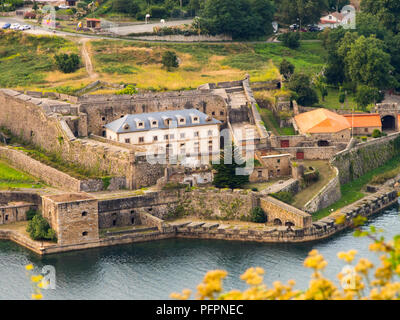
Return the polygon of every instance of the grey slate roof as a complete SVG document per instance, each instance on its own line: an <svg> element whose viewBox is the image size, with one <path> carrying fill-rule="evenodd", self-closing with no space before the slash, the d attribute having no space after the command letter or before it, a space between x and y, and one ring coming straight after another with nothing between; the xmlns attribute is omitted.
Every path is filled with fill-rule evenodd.
<svg viewBox="0 0 400 320"><path fill-rule="evenodd" d="M137 114L130 114L105 125L106 128L117 133L123 133L144 131L160 129L168 129L169 127L163 122L167 118L172 119L173 127L184 127L199 126L209 124L220 124L221 122L213 118L209 121L205 120L209 116L195 109L185 109L183 110L178 110L158 112ZM158 120L158 126L151 129L150 121L154 120ZM199 117L199 123L192 123L192 115ZM183 117L186 119L185 124L180 124L177 117ZM144 127L137 128L137 121L141 121L144 122ZM124 128L127 123L130 128Z"/></svg>

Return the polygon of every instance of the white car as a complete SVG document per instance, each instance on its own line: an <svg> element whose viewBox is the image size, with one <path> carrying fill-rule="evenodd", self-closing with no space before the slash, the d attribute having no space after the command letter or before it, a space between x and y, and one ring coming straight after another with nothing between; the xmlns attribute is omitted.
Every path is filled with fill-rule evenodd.
<svg viewBox="0 0 400 320"><path fill-rule="evenodd" d="M67 9L71 8L67 5L62 4L62 5L59 6L59 9Z"/></svg>
<svg viewBox="0 0 400 320"><path fill-rule="evenodd" d="M22 26L18 23L13 23L10 27L11 30L20 30L18 29Z"/></svg>
<svg viewBox="0 0 400 320"><path fill-rule="evenodd" d="M24 25L20 26L18 30L21 30L22 31L31 29L31 26L27 25Z"/></svg>

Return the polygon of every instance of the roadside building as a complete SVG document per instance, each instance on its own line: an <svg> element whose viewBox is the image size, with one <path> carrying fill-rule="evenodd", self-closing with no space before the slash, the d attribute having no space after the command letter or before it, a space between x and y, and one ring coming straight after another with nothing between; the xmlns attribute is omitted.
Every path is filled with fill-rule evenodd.
<svg viewBox="0 0 400 320"><path fill-rule="evenodd" d="M91 18L87 18L86 20L86 24L87 28L98 29L102 28L101 27L101 23L100 19Z"/></svg>

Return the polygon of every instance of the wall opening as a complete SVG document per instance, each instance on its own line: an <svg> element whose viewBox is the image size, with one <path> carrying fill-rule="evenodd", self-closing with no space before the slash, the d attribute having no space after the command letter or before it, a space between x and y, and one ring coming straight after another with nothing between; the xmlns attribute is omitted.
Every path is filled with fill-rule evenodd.
<svg viewBox="0 0 400 320"><path fill-rule="evenodd" d="M295 225L293 222L289 221L288 220L285 224L285 226L290 227L296 226Z"/></svg>
<svg viewBox="0 0 400 320"><path fill-rule="evenodd" d="M319 140L318 142L318 146L321 147L325 147L329 146L329 142L326 140Z"/></svg>
<svg viewBox="0 0 400 320"><path fill-rule="evenodd" d="M388 115L381 118L382 126L382 130L395 130L396 126L396 122L394 116Z"/></svg>
<svg viewBox="0 0 400 320"><path fill-rule="evenodd" d="M277 219L274 219L273 223L275 224L273 225L280 226L282 225L282 221L281 220L276 218Z"/></svg>

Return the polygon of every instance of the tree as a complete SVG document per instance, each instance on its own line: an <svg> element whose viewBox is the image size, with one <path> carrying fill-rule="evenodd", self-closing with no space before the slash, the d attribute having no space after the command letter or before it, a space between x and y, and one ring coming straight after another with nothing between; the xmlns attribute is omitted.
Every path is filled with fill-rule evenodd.
<svg viewBox="0 0 400 320"><path fill-rule="evenodd" d="M71 55L65 54L60 54L55 56L55 60L58 67L62 72L67 73L71 73L79 69L80 64L80 60L78 55L76 54L69 54Z"/></svg>
<svg viewBox="0 0 400 320"><path fill-rule="evenodd" d="M396 0L361 0L361 8L363 12L372 14L372 15L377 17L377 18L387 29L392 31L396 33L400 31L400 1Z"/></svg>
<svg viewBox="0 0 400 320"><path fill-rule="evenodd" d="M221 153L220 164L213 164L213 169L217 171L214 175L213 185L219 188L228 188L233 189L242 187L245 184L249 182L249 175L238 175L236 169L243 168L247 165L244 163L240 164L240 159L236 159L240 153L239 149L232 144L230 152L231 152L231 155L227 156L226 160L224 152Z"/></svg>
<svg viewBox="0 0 400 320"><path fill-rule="evenodd" d="M47 240L56 241L56 234L54 230L50 228L50 226L46 219L41 216L40 214L37 214L33 216L33 218L28 223L26 231L29 233L30 237L34 240Z"/></svg>
<svg viewBox="0 0 400 320"><path fill-rule="evenodd" d="M311 81L309 76L303 73L295 73L291 78L287 87L295 93L295 97L298 103L303 106L311 106L318 102L318 98L317 94L315 90L311 88Z"/></svg>
<svg viewBox="0 0 400 320"><path fill-rule="evenodd" d="M163 53L162 58L162 65L166 67L169 72L170 70L171 72L172 68L177 68L179 65L178 58L175 52L171 51L167 51Z"/></svg>
<svg viewBox="0 0 400 320"><path fill-rule="evenodd" d="M204 32L211 34L227 34L236 39L245 39L258 37L266 35L272 32L272 21L274 13L274 6L270 0L206 0L200 15L201 19L201 27Z"/></svg>
<svg viewBox="0 0 400 320"><path fill-rule="evenodd" d="M394 70L390 63L391 59L390 55L382 49L384 46L383 42L373 36L367 38L361 35L354 43L350 45L345 58L344 58L349 79L350 80L356 83L376 88L386 88L393 85L396 81L390 73Z"/></svg>
<svg viewBox="0 0 400 320"><path fill-rule="evenodd" d="M336 11L340 11L344 6L350 4L350 1L348 0L328 0L328 4L329 10L334 9L336 9Z"/></svg>
<svg viewBox="0 0 400 320"><path fill-rule="evenodd" d="M389 33L388 31L377 16L367 12L359 12L356 17L357 25L357 33L366 37L368 37L372 35L376 35L377 38L383 40L385 36L385 35Z"/></svg>
<svg viewBox="0 0 400 320"><path fill-rule="evenodd" d="M355 100L359 106L360 106L363 111L366 111L366 107L370 104L378 102L381 100L380 92L377 88L371 87L364 85L359 85L357 89L357 94L356 92Z"/></svg>
<svg viewBox="0 0 400 320"><path fill-rule="evenodd" d="M300 33L298 32L288 32L290 33L285 33L281 36L284 46L288 47L292 49L298 49L296 48L300 47Z"/></svg>
<svg viewBox="0 0 400 320"><path fill-rule="evenodd" d="M328 0L295 0L297 1L289 0L276 0L275 2L278 9L278 13L277 15L280 20L288 24L298 23L302 26L309 24L313 24L318 22L324 12L328 11L329 7Z"/></svg>
<svg viewBox="0 0 400 320"><path fill-rule="evenodd" d="M114 0L112 3L112 10L116 12L126 13L130 15L131 16L136 16L136 14L140 11L140 7L138 2L137 1L127 0Z"/></svg>
<svg viewBox="0 0 400 320"><path fill-rule="evenodd" d="M322 101L325 101L325 97L328 96L328 88L327 86L325 77L323 75L319 75L315 78L314 83L314 84L316 88L320 93L322 98Z"/></svg>
<svg viewBox="0 0 400 320"><path fill-rule="evenodd" d="M295 66L287 60L285 59L283 59L280 64L280 74L286 79L284 80L289 80L290 78L293 74L295 70Z"/></svg>
<svg viewBox="0 0 400 320"><path fill-rule="evenodd" d="M250 218L251 221L257 223L263 223L267 222L267 217L265 213L262 208L258 207L254 207L251 211Z"/></svg>

